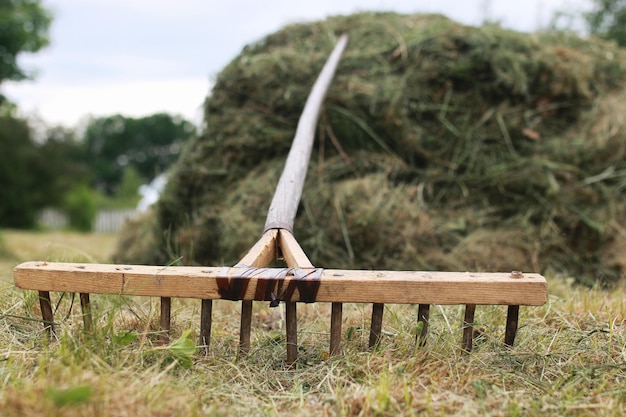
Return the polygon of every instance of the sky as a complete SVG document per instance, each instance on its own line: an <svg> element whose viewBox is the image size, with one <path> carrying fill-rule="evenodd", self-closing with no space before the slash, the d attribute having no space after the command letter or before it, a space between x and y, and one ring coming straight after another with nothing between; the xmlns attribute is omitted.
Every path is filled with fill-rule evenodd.
<svg viewBox="0 0 626 417"><path fill-rule="evenodd" d="M18 105L22 115L39 119L49 126L75 127L88 116L103 117L118 113L131 117L139 117L161 112L182 116L199 125L201 121L201 108L217 73L240 52L245 45L252 43L290 23L318 20L328 16L370 10L406 13L440 13L464 24L479 25L486 20L499 22L503 27L530 32L546 28L556 11L583 10L590 2L583 0L436 0L319 0L302 2L291 0L182 0L175 2L168 0L42 0L43 6L52 12L54 19L50 29L50 46L35 54L21 56L20 63L34 74L34 80L3 84L0 90Z"/></svg>

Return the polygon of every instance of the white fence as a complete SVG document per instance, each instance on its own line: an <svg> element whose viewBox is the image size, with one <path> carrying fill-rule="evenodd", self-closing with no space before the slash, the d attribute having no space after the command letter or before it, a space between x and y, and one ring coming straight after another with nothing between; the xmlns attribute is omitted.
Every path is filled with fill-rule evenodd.
<svg viewBox="0 0 626 417"><path fill-rule="evenodd" d="M114 233L118 232L127 220L135 216L138 212L134 209L122 209L120 210L100 210L97 214L92 229L96 233ZM43 228L55 230L66 228L69 224L67 215L55 209L48 208L41 211L38 216L38 222Z"/></svg>
<svg viewBox="0 0 626 417"><path fill-rule="evenodd" d="M39 212L37 220L38 224L45 228L50 229L56 230L65 228L68 224L68 217L63 213L55 209L47 208Z"/></svg>
<svg viewBox="0 0 626 417"><path fill-rule="evenodd" d="M97 214L96 218L94 222L93 231L97 233L113 233L118 232L126 221L136 215L137 211L134 209L127 209L125 210L100 210Z"/></svg>

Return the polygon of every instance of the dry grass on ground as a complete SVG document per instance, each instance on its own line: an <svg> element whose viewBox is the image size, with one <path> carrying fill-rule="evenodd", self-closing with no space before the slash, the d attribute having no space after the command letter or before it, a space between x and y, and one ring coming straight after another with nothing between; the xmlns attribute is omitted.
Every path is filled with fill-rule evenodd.
<svg viewBox="0 0 626 417"><path fill-rule="evenodd" d="M114 244L112 236L2 232L4 244L14 256L2 260L0 272L0 408L2 416L85 416L322 415L596 415L617 416L626 414L626 301L624 284L610 291L580 287L563 277L549 277L550 301L541 308L522 308L516 349L508 350L501 346L505 311L504 307L484 307L477 310L478 327L482 332L471 355L460 352L461 307L434 307L427 347L414 349L416 306L387 306L383 326L385 334L379 351L366 351L369 305L346 305L343 356L327 359L329 307L324 304L299 306L300 358L296 369L286 368L281 312L262 303L255 304L253 349L249 357L236 361L238 303L216 302L211 350L207 357L196 354L188 364L184 342L159 348L156 342L157 300L93 296L98 326L92 335L83 334L77 301L70 311L71 297L67 294L58 305L59 333L50 343L45 343L35 295L12 286L11 266L22 260L41 259L68 261L106 261ZM175 338L190 328L193 341L198 336L199 304L192 300L175 300L173 308Z"/></svg>

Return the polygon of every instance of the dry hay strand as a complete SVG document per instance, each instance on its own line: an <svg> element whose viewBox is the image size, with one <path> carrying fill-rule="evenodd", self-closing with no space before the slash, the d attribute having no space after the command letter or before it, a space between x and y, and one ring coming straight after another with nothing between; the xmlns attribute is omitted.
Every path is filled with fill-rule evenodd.
<svg viewBox="0 0 626 417"><path fill-rule="evenodd" d="M490 25L475 27L461 25L442 16L359 13L311 23L291 25L246 47L218 76L205 106L206 131L187 147L170 173L170 180L156 208L153 247L132 255L145 262L168 263L174 255L183 255L183 263L215 264L236 262L260 235L269 202L309 90L338 36L346 31L350 36L349 44L325 103L294 234L317 266L388 269L530 269L538 272L557 271L585 282L611 282L622 276L622 264L604 255L626 224L616 208L623 203L626 172L622 111L625 53L614 44L563 33L523 34ZM143 234L130 232L123 246L128 247ZM119 260L133 261L120 247Z"/></svg>

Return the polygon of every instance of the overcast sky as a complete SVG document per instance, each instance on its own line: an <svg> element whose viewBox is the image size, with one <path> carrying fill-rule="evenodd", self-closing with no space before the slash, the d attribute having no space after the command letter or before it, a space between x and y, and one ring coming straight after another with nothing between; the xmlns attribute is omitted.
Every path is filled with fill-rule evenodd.
<svg viewBox="0 0 626 417"><path fill-rule="evenodd" d="M556 10L582 10L589 0L528 0L524 1L492 0L319 0L310 1L278 0L181 0L176 2L169 0L43 0L44 6L52 11L54 18L50 33L51 45L33 56L24 56L21 62L36 73L35 82L6 83L1 89L24 113L37 115L50 125L62 124L71 128L87 115L102 116L119 113L131 116L142 116L161 111L180 115L199 124L202 103L210 88L212 78L247 45L289 23L322 19L330 15L345 14L367 10L381 10L405 13L437 12L463 23L478 25L486 19L498 21L505 27L523 31L535 31L546 27Z"/></svg>

